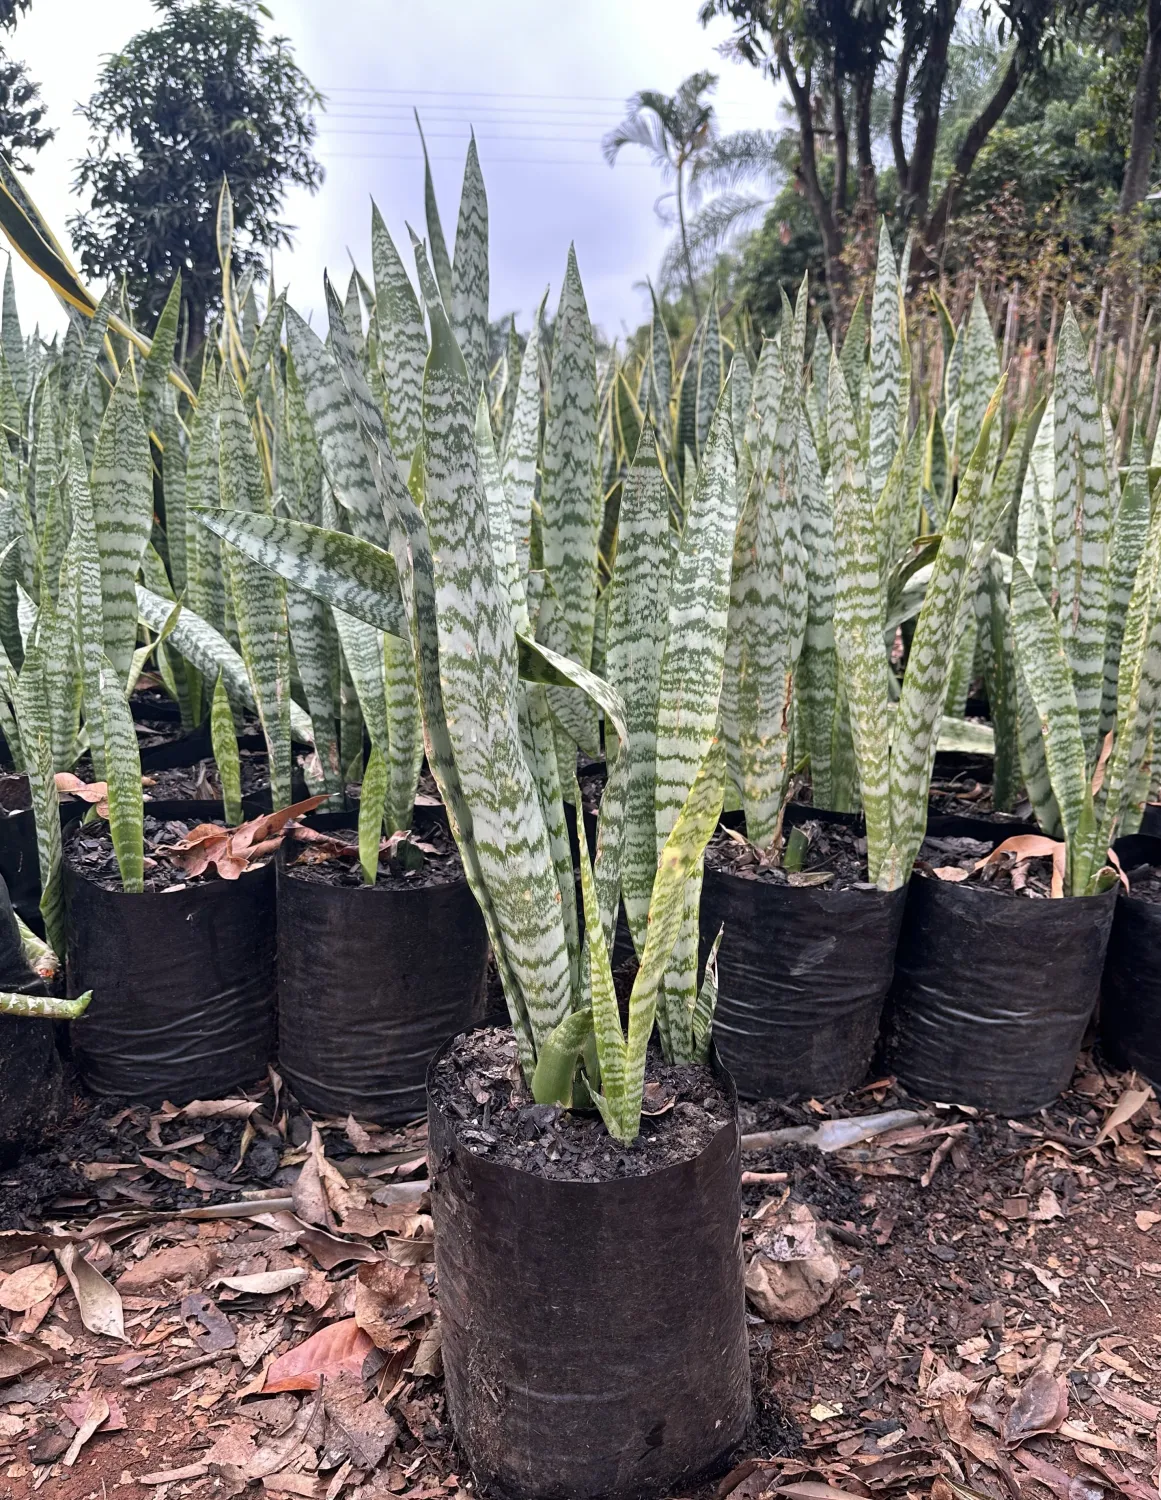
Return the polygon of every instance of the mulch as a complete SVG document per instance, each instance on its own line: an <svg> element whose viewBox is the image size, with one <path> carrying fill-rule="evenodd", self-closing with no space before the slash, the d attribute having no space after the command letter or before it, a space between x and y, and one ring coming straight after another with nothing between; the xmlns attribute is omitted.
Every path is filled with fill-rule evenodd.
<svg viewBox="0 0 1161 1500"><path fill-rule="evenodd" d="M152 1111L78 1098L70 1118L44 1147L0 1179L0 1489L14 1500L42 1492L54 1500L164 1500L301 1495L326 1500L455 1500L474 1491L453 1441L444 1406L423 1121L398 1131L308 1116L273 1075L250 1096ZM807 1214L832 1248L837 1274L822 1310L793 1325L749 1314L756 1419L730 1473L695 1498L826 1500L873 1496L1008 1500L1157 1500L1161 1424L1161 1111L1151 1089L1083 1054L1069 1091L1050 1109L1023 1121L913 1101L884 1079L840 1099L744 1108L743 1241L749 1258L778 1214Z"/></svg>

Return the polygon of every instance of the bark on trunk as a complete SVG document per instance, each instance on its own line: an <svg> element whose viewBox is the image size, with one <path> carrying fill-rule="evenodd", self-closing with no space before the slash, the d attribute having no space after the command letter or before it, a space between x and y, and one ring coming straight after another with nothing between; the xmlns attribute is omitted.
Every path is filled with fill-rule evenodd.
<svg viewBox="0 0 1161 1500"><path fill-rule="evenodd" d="M1128 216L1142 201L1148 189L1161 99L1161 0L1150 0L1148 8L1148 30L1145 48L1136 82L1129 152L1124 175L1119 209L1122 217Z"/></svg>

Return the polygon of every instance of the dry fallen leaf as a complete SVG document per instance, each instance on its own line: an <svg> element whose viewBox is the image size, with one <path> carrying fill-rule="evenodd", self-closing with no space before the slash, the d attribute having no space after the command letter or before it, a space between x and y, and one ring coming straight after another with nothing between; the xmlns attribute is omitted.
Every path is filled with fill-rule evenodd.
<svg viewBox="0 0 1161 1500"><path fill-rule="evenodd" d="M208 1285L220 1285L239 1292L260 1295L269 1295L283 1291L306 1280L309 1273L303 1266L235 1276L221 1275L214 1278Z"/></svg>
<svg viewBox="0 0 1161 1500"><path fill-rule="evenodd" d="M1002 1435L1010 1447L1015 1447L1037 1433L1055 1432L1066 1419L1068 1411L1068 1384L1042 1367L1032 1372L1021 1388L1003 1422Z"/></svg>
<svg viewBox="0 0 1161 1500"><path fill-rule="evenodd" d="M267 1372L262 1391L267 1394L283 1391L318 1391L324 1378L330 1379L345 1371L356 1374L361 1373L363 1361L375 1346L366 1332L352 1318L325 1327L274 1361Z"/></svg>
<svg viewBox="0 0 1161 1500"><path fill-rule="evenodd" d="M128 1342L125 1332L123 1306L120 1293L81 1253L77 1246L70 1244L59 1248L54 1252L73 1290L84 1326L91 1332Z"/></svg>
<svg viewBox="0 0 1161 1500"><path fill-rule="evenodd" d="M74 1465L84 1445L108 1419L110 1415L109 1404L102 1393L97 1392L92 1397L84 1420L78 1429L63 1459L63 1463L67 1468Z"/></svg>
<svg viewBox="0 0 1161 1500"><path fill-rule="evenodd" d="M1098 1145L1108 1138L1118 1127L1129 1122L1153 1097L1152 1089L1130 1087L1125 1089L1103 1123L1093 1144Z"/></svg>
<svg viewBox="0 0 1161 1500"><path fill-rule="evenodd" d="M421 1275L416 1269L384 1261L360 1266L357 1275L355 1309L355 1320L369 1335L377 1347L390 1350L396 1346L400 1329L428 1313L433 1305L429 1290Z"/></svg>
<svg viewBox="0 0 1161 1500"><path fill-rule="evenodd" d="M177 1114L188 1119L248 1119L261 1107L260 1102L242 1099L196 1100L180 1109Z"/></svg>
<svg viewBox="0 0 1161 1500"><path fill-rule="evenodd" d="M53 1261L46 1261L19 1269L0 1280L0 1307L10 1311L23 1313L52 1296L57 1285L57 1271Z"/></svg>
<svg viewBox="0 0 1161 1500"><path fill-rule="evenodd" d="M257 861L275 852L280 845L287 821L315 810L326 799L325 794L308 798L272 813L265 814L232 828L206 823L191 828L187 834L172 845L162 847L160 851L167 854L191 876L202 875L212 863L221 879L236 880Z"/></svg>
<svg viewBox="0 0 1161 1500"><path fill-rule="evenodd" d="M1138 1210L1135 1215L1136 1226L1142 1233L1149 1233L1161 1220L1161 1213L1145 1210ZM2 1305L2 1298L0 1298L0 1305Z"/></svg>
<svg viewBox="0 0 1161 1500"><path fill-rule="evenodd" d="M311 1228L303 1231L298 1237L298 1246L308 1251L323 1269L329 1271L342 1264L354 1261L372 1262L381 1258L377 1252L360 1241L347 1241L318 1229Z"/></svg>
<svg viewBox="0 0 1161 1500"><path fill-rule="evenodd" d="M327 1450L342 1450L358 1467L368 1470L376 1469L398 1435L398 1427L377 1397L367 1398L361 1378L350 1373L342 1374L327 1382L324 1394L324 1405L328 1420L327 1435Z"/></svg>

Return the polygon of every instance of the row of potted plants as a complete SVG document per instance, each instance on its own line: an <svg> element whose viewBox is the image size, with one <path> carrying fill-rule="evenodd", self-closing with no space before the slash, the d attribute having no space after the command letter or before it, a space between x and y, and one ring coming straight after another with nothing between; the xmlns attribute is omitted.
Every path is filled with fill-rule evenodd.
<svg viewBox="0 0 1161 1500"><path fill-rule="evenodd" d="M920 1093L1025 1088L1053 1027L1061 1049L1091 1014L1122 873L1108 850L1139 822L1152 774L1161 542L1139 440L1122 477L1075 318L1066 317L1051 383L1025 414L1011 412L983 303L946 340L939 391L913 388L901 273L884 230L868 320L859 305L839 351L809 326L807 288L754 360L726 347L712 302L678 380L659 311L644 358L599 372L576 258L570 252L549 353L533 335L488 369L487 202L472 144L452 254L428 191L428 244L413 238L418 296L379 214L372 217L373 288L354 275L345 301L326 283L326 341L272 291L263 317L252 284L234 285L228 191L218 213L225 313L194 382L173 365L177 290L150 341L77 285L69 337L23 371L4 471L12 526L0 559L3 726L35 819L44 928L89 1006L73 1026L75 1056L95 1086L146 1096L260 1068L270 1054L277 983L280 1060L304 1102L386 1118L418 1107L415 1077L397 1091L388 1057L427 1063L432 1183L449 1411L479 1481L527 1496L658 1494L713 1467L741 1437L750 1411L738 1220L739 1143L731 1062L785 1095L846 1087L866 1065L890 979L887 1061ZM147 800L129 695L151 658L189 729L208 721L221 811ZM1039 827L929 822L929 787L936 750L992 749L998 819L1025 785ZM271 811L244 806L237 733L256 714L269 762ZM577 750L608 763L592 838L569 840L583 806ZM511 1025L476 1031L488 949ZM991 731L962 717L978 656L991 714ZM1153 867L1142 844L1123 875L1147 887ZM440 806L416 802L424 748ZM5 1027L36 1025L14 990ZM61 826L61 788L88 808ZM295 741L310 792L295 803ZM613 971L622 921L634 956Z"/></svg>

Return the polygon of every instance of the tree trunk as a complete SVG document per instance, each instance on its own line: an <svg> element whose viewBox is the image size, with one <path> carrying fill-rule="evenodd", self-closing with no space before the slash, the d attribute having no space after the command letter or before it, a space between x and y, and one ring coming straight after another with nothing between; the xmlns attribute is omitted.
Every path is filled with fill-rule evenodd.
<svg viewBox="0 0 1161 1500"><path fill-rule="evenodd" d="M845 108L842 91L843 79L837 68L833 70L832 79L835 156L835 176L832 194L832 215L837 225L842 223L846 212L848 187L849 139L845 116Z"/></svg>
<svg viewBox="0 0 1161 1500"><path fill-rule="evenodd" d="M1141 203L1147 191L1154 150L1161 92L1161 0L1149 0L1146 43L1136 82L1129 151L1124 174L1119 210L1122 217L1127 217Z"/></svg>
<svg viewBox="0 0 1161 1500"><path fill-rule="evenodd" d="M915 104L916 133L906 182L901 182L904 222L916 220L921 224L926 220L935 154L938 140L943 88L946 82L949 47L959 10L959 0L949 0L938 5L922 71L922 81Z"/></svg>
<svg viewBox="0 0 1161 1500"><path fill-rule="evenodd" d="M874 83L874 69L860 76L856 84L856 139L858 162L860 230L873 233L876 211L876 170L873 157L871 112Z"/></svg>
<svg viewBox="0 0 1161 1500"><path fill-rule="evenodd" d="M687 231L684 208L684 190L683 175L684 163L677 166L676 195L682 252L685 265L687 281L696 319L700 323L701 314L700 303L696 289L688 244Z"/></svg>
<svg viewBox="0 0 1161 1500"><path fill-rule="evenodd" d="M939 263L955 194L958 187L969 176L977 156L1014 95L1020 79L1020 70L1016 55L1013 55L996 90L972 123L956 156L950 176L916 249L922 253L912 257L912 273Z"/></svg>
<svg viewBox="0 0 1161 1500"><path fill-rule="evenodd" d="M845 300L847 288L847 270L842 259L842 232L819 181L814 127L811 109L809 71L804 82L799 78L784 39L780 39L777 49L779 70L790 88L799 124L800 146L799 178L823 239L827 287L837 328L845 312Z"/></svg>

